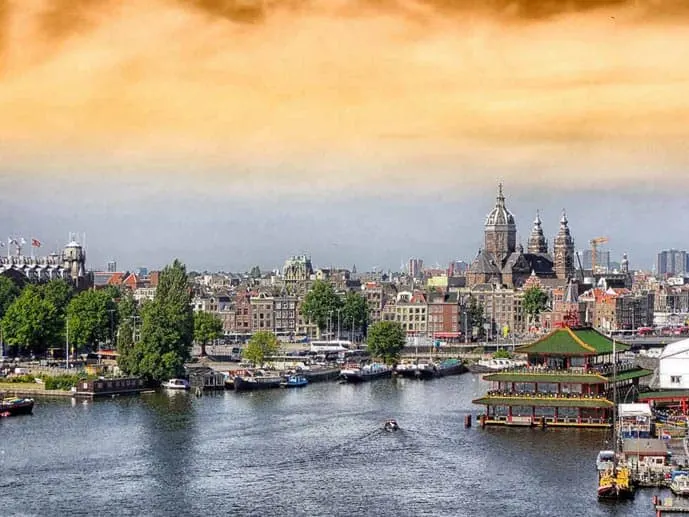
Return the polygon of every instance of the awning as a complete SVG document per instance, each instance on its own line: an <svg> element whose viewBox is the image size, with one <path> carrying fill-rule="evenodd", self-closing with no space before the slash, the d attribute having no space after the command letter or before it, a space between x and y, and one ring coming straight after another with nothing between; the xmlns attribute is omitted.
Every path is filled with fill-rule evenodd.
<svg viewBox="0 0 689 517"><path fill-rule="evenodd" d="M457 338L461 337L461 332L437 332L433 334L435 338L444 338L446 339Z"/></svg>

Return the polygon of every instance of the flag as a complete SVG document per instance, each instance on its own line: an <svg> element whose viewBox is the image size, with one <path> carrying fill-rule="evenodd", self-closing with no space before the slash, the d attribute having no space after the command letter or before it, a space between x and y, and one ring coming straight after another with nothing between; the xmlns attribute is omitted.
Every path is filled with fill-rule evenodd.
<svg viewBox="0 0 689 517"><path fill-rule="evenodd" d="M22 237L20 243L21 241L21 245L25 245L26 244L26 240Z"/></svg>
<svg viewBox="0 0 689 517"><path fill-rule="evenodd" d="M5 245L4 241L0 241L0 247L5 247Z"/></svg>
<svg viewBox="0 0 689 517"><path fill-rule="evenodd" d="M14 239L10 237L8 237L8 245L17 244L19 243Z"/></svg>
<svg viewBox="0 0 689 517"><path fill-rule="evenodd" d="M31 243L32 247L41 247L41 242L38 240L34 238L32 238L31 241L32 241Z"/></svg>

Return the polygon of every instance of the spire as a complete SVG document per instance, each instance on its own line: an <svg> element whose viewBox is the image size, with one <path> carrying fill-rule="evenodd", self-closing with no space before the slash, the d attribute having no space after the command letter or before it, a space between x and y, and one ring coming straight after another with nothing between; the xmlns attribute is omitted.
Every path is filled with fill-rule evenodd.
<svg viewBox="0 0 689 517"><path fill-rule="evenodd" d="M574 243L569 230L567 217L564 208L560 221L560 229L554 241L554 247L553 251L554 257L554 268L558 279L569 279L573 277L574 273Z"/></svg>
<svg viewBox="0 0 689 517"><path fill-rule="evenodd" d="M547 242L545 238L541 224L540 213L538 210L534 220L532 230L528 242L528 253L533 254L538 254L547 253Z"/></svg>
<svg viewBox="0 0 689 517"><path fill-rule="evenodd" d="M560 220L561 228L566 228L568 224L568 222L566 214L566 210L563 208L562 212L562 216Z"/></svg>

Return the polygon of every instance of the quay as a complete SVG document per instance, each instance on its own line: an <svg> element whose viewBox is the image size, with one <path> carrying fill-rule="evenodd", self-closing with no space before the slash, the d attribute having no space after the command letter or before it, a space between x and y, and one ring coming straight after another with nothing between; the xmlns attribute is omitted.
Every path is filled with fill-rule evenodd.
<svg viewBox="0 0 689 517"><path fill-rule="evenodd" d="M674 514L689 514L689 502L679 498L667 497L661 500L659 496L654 496L653 501L654 508L656 513L656 517L662 517L663 515Z"/></svg>
<svg viewBox="0 0 689 517"><path fill-rule="evenodd" d="M73 391L57 390L46 390L40 384L33 385L6 383L2 383L0 386L0 394L13 397L40 398L70 398L74 396Z"/></svg>

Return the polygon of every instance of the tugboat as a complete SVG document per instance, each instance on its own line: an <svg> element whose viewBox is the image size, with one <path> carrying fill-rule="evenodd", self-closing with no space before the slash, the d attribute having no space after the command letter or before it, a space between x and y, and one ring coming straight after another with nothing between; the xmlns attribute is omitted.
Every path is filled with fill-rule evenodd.
<svg viewBox="0 0 689 517"><path fill-rule="evenodd" d="M289 375L286 380L281 382L280 386L285 388L300 387L306 386L309 383L306 377L302 375Z"/></svg>
<svg viewBox="0 0 689 517"><path fill-rule="evenodd" d="M31 414L34 406L34 400L31 398L8 398L0 400L0 416L11 416Z"/></svg>
<svg viewBox="0 0 689 517"><path fill-rule="evenodd" d="M389 432L394 432L399 430L400 429L398 423L393 419L389 419L384 422L383 426L383 430Z"/></svg>

